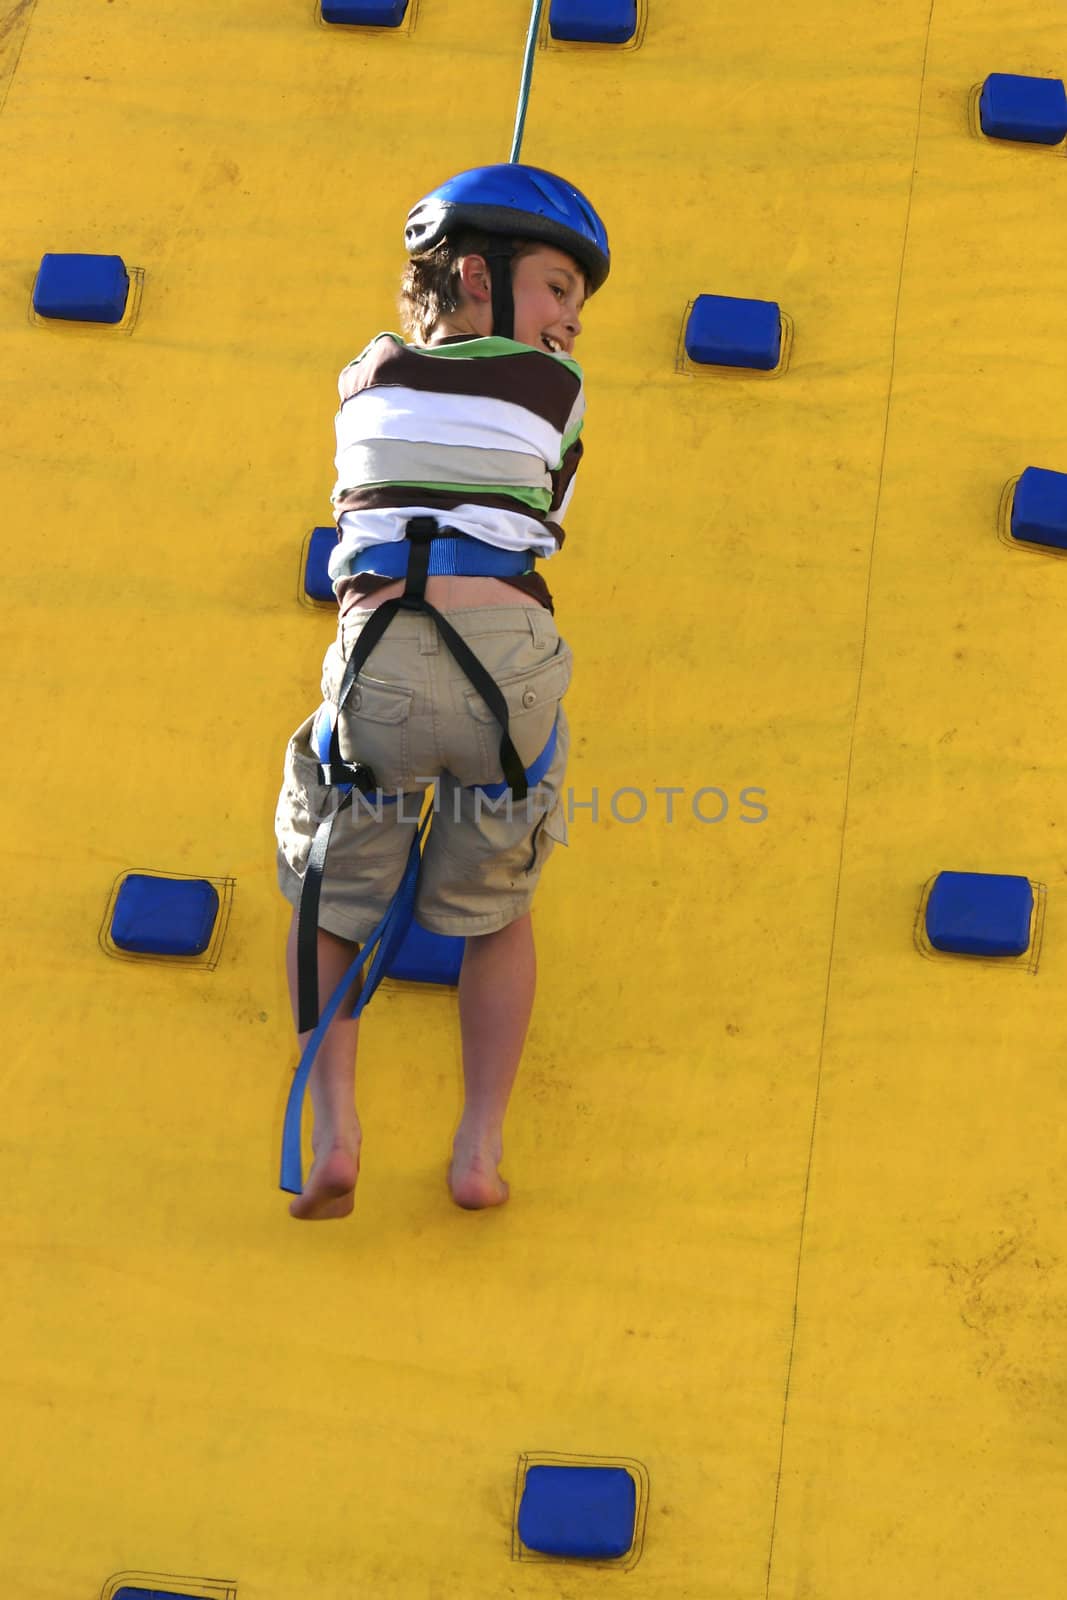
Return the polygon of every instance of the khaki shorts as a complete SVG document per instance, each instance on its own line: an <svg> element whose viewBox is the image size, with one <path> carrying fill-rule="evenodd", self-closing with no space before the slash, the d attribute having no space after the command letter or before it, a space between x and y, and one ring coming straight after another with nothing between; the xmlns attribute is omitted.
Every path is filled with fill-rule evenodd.
<svg viewBox="0 0 1067 1600"><path fill-rule="evenodd" d="M346 939L363 943L381 918L399 885L423 803L433 804L433 818L424 845L415 912L418 923L432 932L464 936L495 931L527 912L542 868L555 842L566 843L566 823L560 797L567 762L568 729L561 701L570 681L572 657L549 612L540 606L505 605L443 612L499 685L508 704L511 736L524 766L531 767L557 724L557 744L550 767L525 801L487 798L477 786L501 782L500 725L452 657L429 617L403 612L393 618L348 697L339 732L342 756L371 766L381 787L379 797L355 795L333 827L321 893L318 925ZM297 906L312 839L320 822L341 804L338 789L318 784L318 760L310 741L318 710L304 721L289 741L276 816L279 884L287 899ZM349 611L323 661L323 700L335 707L346 659L372 610Z"/></svg>

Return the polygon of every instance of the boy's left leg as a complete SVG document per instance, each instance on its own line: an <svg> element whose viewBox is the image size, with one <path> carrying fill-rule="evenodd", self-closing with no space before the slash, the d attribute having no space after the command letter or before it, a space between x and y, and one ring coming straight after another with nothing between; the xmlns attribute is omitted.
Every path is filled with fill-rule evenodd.
<svg viewBox="0 0 1067 1600"><path fill-rule="evenodd" d="M309 1083L314 1115L313 1144L314 1160L302 1193L289 1206L291 1216L307 1220L327 1220L351 1214L359 1171L361 1131L355 1106L354 1080L359 1023L351 1014L352 1004L358 992L358 985L338 1011L324 1037L311 1070ZM360 947L319 928L318 933L319 1006L325 1006ZM287 970L294 1023L297 1019L297 914L293 914L287 947ZM298 1036L301 1052L311 1035L308 1031Z"/></svg>

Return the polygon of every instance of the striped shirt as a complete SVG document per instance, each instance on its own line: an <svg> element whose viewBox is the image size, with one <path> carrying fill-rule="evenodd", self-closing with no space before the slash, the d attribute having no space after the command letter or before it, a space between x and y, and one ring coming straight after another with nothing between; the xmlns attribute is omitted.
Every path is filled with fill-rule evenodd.
<svg viewBox="0 0 1067 1600"><path fill-rule="evenodd" d="M564 542L561 520L569 504L582 451L581 434L585 407L581 369L575 361L507 339L455 337L435 346L409 346L394 333L378 335L340 374L335 487L331 497L340 536L328 568L336 588L350 576L352 555L373 545L402 539L407 519L422 514L437 515L442 524L498 547L548 557Z"/></svg>

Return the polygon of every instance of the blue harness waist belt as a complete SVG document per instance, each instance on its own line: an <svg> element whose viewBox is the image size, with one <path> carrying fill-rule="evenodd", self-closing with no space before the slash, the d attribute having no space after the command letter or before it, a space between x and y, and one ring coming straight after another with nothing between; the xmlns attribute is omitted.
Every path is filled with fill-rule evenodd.
<svg viewBox="0 0 1067 1600"><path fill-rule="evenodd" d="M511 577L533 570L534 557L530 550L515 551L491 545L481 540L458 533L442 533L432 539L426 575L449 575ZM406 539L373 545L359 552L350 563L351 574L369 573L398 578L407 577L412 544Z"/></svg>
<svg viewBox="0 0 1067 1600"><path fill-rule="evenodd" d="M319 900L330 836L337 817L352 804L353 793L377 794L377 778L365 763L344 761L339 746L340 714L362 668L393 617L402 609L429 614L445 644L501 726L500 757L505 781L479 786L486 795L498 799L509 789L521 801L546 773L556 749L557 727L529 769L523 767L510 736L508 708L502 691L451 624L425 598L425 579L434 573L509 577L531 569L531 552L507 552L451 532L441 535L434 517L417 517L407 523L406 539L359 553L353 569L406 578L404 594L377 607L356 640L339 689L336 714L316 717L312 739L320 760L320 783L338 786L344 795L338 808L320 824L311 847L300 898L297 927L297 1003L299 1032L312 1030L291 1086L284 1124L280 1186L285 1192L300 1193L303 1187L300 1131L302 1102L315 1055L328 1028L369 956L373 955L352 1015L361 1013L403 942L413 917L422 841L430 821L429 809L413 840L400 886L384 916L319 1015L317 941Z"/></svg>

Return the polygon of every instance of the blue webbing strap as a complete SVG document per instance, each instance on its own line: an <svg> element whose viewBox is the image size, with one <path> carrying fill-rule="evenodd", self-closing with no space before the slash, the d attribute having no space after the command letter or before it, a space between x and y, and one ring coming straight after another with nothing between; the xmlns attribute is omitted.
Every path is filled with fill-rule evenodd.
<svg viewBox="0 0 1067 1600"><path fill-rule="evenodd" d="M386 968L394 958L410 927L413 917L419 867L421 839L428 827L432 811L428 809L419 830L414 837L400 885L386 912L335 989L306 1045L291 1084L283 1126L280 1187L285 1193L300 1194L303 1189L301 1141L302 1106L312 1066L323 1039L339 1008L357 980L361 968L373 951L373 957L352 1012L352 1017L358 1017L373 995Z"/></svg>

